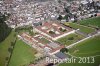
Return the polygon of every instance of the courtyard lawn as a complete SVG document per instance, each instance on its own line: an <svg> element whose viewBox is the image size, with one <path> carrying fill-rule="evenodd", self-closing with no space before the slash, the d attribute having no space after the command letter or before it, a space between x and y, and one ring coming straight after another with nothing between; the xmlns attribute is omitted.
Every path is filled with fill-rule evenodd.
<svg viewBox="0 0 100 66"><path fill-rule="evenodd" d="M35 57L34 55L37 53L36 50L31 47L23 42L24 41L18 40L17 41L15 47L13 51L13 53L10 61L9 66L29 66L27 65L31 63L30 62L34 61Z"/></svg>
<svg viewBox="0 0 100 66"><path fill-rule="evenodd" d="M5 66L6 61L6 57L9 57L10 53L8 52L8 48L11 47L11 42L13 42L15 38L15 36L14 38L15 33L12 29L12 31L8 37L2 42L0 44L0 66Z"/></svg>
<svg viewBox="0 0 100 66"><path fill-rule="evenodd" d="M50 41L45 38L41 38L40 40L44 43L46 44L50 42Z"/></svg>
<svg viewBox="0 0 100 66"><path fill-rule="evenodd" d="M74 56L80 57L84 57L96 56L95 59L95 62L93 63L77 63L79 62L73 63L63 63L58 66L99 66L100 62L100 56L97 56L95 55L100 55L100 36L96 36L98 37L91 38L83 42L82 42L75 46L70 49L69 48L69 53L70 53ZM79 61L79 59L76 60Z"/></svg>
<svg viewBox="0 0 100 66"><path fill-rule="evenodd" d="M33 31L33 27L31 26L25 26L23 27L19 27L14 30L20 34L24 32L26 32L30 34L32 36L36 35L37 33Z"/></svg>
<svg viewBox="0 0 100 66"><path fill-rule="evenodd" d="M69 35L68 35L57 40L57 42L61 43L59 44L65 44L63 45L67 46L80 40L84 38L84 36L74 33Z"/></svg>
<svg viewBox="0 0 100 66"><path fill-rule="evenodd" d="M77 23L72 23L68 22L70 23L65 23L65 25L69 26L75 29L80 29L80 31L87 34L91 33L95 31L95 29L82 25L76 24Z"/></svg>
<svg viewBox="0 0 100 66"><path fill-rule="evenodd" d="M80 24L93 27L99 27L100 29L100 17L95 17L97 18L90 18L83 20L79 21Z"/></svg>

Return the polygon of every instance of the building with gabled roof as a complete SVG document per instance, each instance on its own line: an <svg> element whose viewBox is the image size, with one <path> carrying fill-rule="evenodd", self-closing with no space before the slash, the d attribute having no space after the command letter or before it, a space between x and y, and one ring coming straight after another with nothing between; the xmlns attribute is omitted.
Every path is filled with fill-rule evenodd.
<svg viewBox="0 0 100 66"><path fill-rule="evenodd" d="M44 22L43 24L39 26L35 26L35 30L40 33L52 39L52 40L56 40L60 38L75 32L75 30L73 30L73 29L68 27L55 22Z"/></svg>
<svg viewBox="0 0 100 66"><path fill-rule="evenodd" d="M41 50L46 54L52 55L60 51L60 49L64 48L64 46L54 42L52 42L48 40L50 42L46 43L45 43L40 40L40 36L42 38L45 38L40 34L36 36L30 36L30 35L26 33L23 33L17 36L27 44L31 46L39 51Z"/></svg>

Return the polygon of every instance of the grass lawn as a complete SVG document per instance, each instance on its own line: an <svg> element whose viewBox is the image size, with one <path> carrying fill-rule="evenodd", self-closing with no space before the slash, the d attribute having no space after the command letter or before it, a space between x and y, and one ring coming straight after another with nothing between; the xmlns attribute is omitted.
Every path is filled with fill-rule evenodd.
<svg viewBox="0 0 100 66"><path fill-rule="evenodd" d="M69 26L75 29L80 29L80 31L87 34L91 33L95 31L95 29L85 26L74 23L65 23L65 25Z"/></svg>
<svg viewBox="0 0 100 66"><path fill-rule="evenodd" d="M83 36L75 33L68 35L57 40L57 42L60 42L58 43L63 44L67 46L80 40L84 38Z"/></svg>
<svg viewBox="0 0 100 66"><path fill-rule="evenodd" d="M17 41L15 47L13 51L13 53L10 61L9 66L25 66L23 65L28 66L29 63L33 61L34 61L35 57L34 55L36 54L36 50L31 47L23 42L24 41L18 40Z"/></svg>
<svg viewBox="0 0 100 66"><path fill-rule="evenodd" d="M13 30L8 37L2 42L0 44L0 66L4 66L6 62L5 58L6 60L6 57L10 57L9 56L8 48L11 46L11 42L13 42L15 37L14 36L15 32Z"/></svg>
<svg viewBox="0 0 100 66"><path fill-rule="evenodd" d="M69 51L73 55L78 57L86 57L87 56L89 57L90 56L100 55L100 36L97 36L97 37L92 38L81 43L80 43L77 45L71 48L71 49L69 49ZM100 63L100 56L97 57L95 57L95 63L80 63L80 64L79 63L68 63L66 64L66 63L63 63L58 66L99 66ZM77 52L76 50L78 50ZM79 60L78 58L77 60ZM76 51L76 52L75 51Z"/></svg>
<svg viewBox="0 0 100 66"><path fill-rule="evenodd" d="M82 56L83 55L84 56L97 55L99 53L100 55L100 36L96 36L95 38L92 38L80 43L81 44L79 44L75 46L71 49L70 48L70 53L71 53L76 56ZM72 52L76 50L80 50L78 52L74 53ZM95 54L96 52L97 54Z"/></svg>
<svg viewBox="0 0 100 66"><path fill-rule="evenodd" d="M37 33L33 31L33 27L31 26L26 26L22 27L19 27L15 29L19 34L24 33L22 32L27 32L28 33L32 36L36 35Z"/></svg>
<svg viewBox="0 0 100 66"><path fill-rule="evenodd" d="M80 24L93 27L99 27L100 29L100 17L95 17L97 18L91 18L84 20L79 21Z"/></svg>

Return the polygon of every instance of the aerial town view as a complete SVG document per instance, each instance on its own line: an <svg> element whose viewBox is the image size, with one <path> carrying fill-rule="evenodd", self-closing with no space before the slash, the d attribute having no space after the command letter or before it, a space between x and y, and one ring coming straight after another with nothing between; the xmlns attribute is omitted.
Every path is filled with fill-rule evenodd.
<svg viewBox="0 0 100 66"><path fill-rule="evenodd" d="M0 66L100 66L100 0L0 0Z"/></svg>

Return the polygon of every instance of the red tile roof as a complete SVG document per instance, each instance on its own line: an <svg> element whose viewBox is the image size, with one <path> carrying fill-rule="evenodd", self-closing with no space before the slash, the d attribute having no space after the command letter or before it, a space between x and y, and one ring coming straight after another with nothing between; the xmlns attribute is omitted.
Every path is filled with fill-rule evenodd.
<svg viewBox="0 0 100 66"><path fill-rule="evenodd" d="M47 34L52 37L54 37L54 38L59 36L65 33L67 33L71 31L72 31L72 29L68 27L62 25L58 23L55 23L45 22L42 26L38 26L35 28ZM48 32L46 32L52 30L50 29L54 29L54 31L56 31L60 33L61 34L51 34ZM58 29L62 27L66 29L66 31L64 32L61 31ZM44 27L48 28L46 29L41 29ZM58 25L56 26L52 25L54 24Z"/></svg>
<svg viewBox="0 0 100 66"><path fill-rule="evenodd" d="M44 44L40 41L39 40L36 36L35 38L25 33L22 33L20 36L27 41L29 41L29 42L34 44L43 49L46 47L53 49L50 51L51 53L56 51L62 48L64 48L64 46L62 45L56 44L59 46L55 48L53 48L47 44ZM45 46L41 46L37 43L41 43ZM36 40L39 42L37 42L33 41ZM33 39L34 39L35 40L33 40Z"/></svg>

